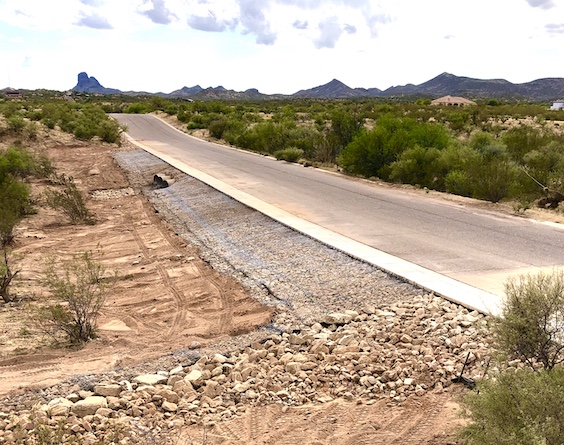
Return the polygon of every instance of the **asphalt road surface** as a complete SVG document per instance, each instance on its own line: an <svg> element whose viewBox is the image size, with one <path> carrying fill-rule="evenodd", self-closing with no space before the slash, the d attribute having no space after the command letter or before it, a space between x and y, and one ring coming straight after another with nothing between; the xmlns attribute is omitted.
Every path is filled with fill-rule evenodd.
<svg viewBox="0 0 564 445"><path fill-rule="evenodd" d="M153 116L117 114L113 117L128 128L127 133L134 139L151 148L181 161L188 165L261 200L287 211L301 218L385 252L444 275L499 295L503 294L503 284L508 276L543 269L564 266L564 227L536 222L531 220L463 206L459 203L433 198L420 192L383 186L316 169L274 160L267 157L232 149L197 139L179 132Z"/></svg>

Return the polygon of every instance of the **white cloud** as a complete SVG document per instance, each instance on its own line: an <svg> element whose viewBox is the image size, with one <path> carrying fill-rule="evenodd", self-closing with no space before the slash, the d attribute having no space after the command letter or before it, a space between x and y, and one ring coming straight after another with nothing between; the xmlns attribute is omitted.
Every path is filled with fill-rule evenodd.
<svg viewBox="0 0 564 445"><path fill-rule="evenodd" d="M103 0L81 0L79 1L85 5L96 7L97 7L103 4Z"/></svg>
<svg viewBox="0 0 564 445"><path fill-rule="evenodd" d="M165 25L171 23L173 20L179 18L169 10L165 5L164 0L149 0L149 2L152 6L152 8L148 10L142 11L141 14L148 18L153 22L157 24L161 24Z"/></svg>
<svg viewBox="0 0 564 445"><path fill-rule="evenodd" d="M297 29L303 30L308 29L309 25L307 20L302 21L300 20L295 20L292 26Z"/></svg>
<svg viewBox="0 0 564 445"><path fill-rule="evenodd" d="M238 0L240 11L239 21L244 28L246 32L256 35L256 44L273 45L275 42L277 37L276 33L271 30L271 26L269 21L264 14L263 7L268 6L268 2L262 2L254 0Z"/></svg>
<svg viewBox="0 0 564 445"><path fill-rule="evenodd" d="M93 14L87 15L83 13L81 17L75 24L78 26L82 26L100 30L109 29L113 29L112 25L108 21L107 19L97 14Z"/></svg>
<svg viewBox="0 0 564 445"><path fill-rule="evenodd" d="M561 24L547 24L545 27L549 34L564 34L564 23L559 23Z"/></svg>
<svg viewBox="0 0 564 445"><path fill-rule="evenodd" d="M550 9L555 7L556 5L554 1L552 0L527 0L528 4L533 7L537 7L543 9Z"/></svg>
<svg viewBox="0 0 564 445"><path fill-rule="evenodd" d="M236 19L231 21L218 19L213 12L209 11L208 16L199 16L193 15L189 17L187 21L188 25L194 29L203 31L212 32L222 32L228 29L233 29L237 23Z"/></svg>
<svg viewBox="0 0 564 445"><path fill-rule="evenodd" d="M319 28L320 34L318 38L314 41L316 48L334 48L336 44L343 32L341 27L338 22L336 17L333 17L326 19L319 24Z"/></svg>

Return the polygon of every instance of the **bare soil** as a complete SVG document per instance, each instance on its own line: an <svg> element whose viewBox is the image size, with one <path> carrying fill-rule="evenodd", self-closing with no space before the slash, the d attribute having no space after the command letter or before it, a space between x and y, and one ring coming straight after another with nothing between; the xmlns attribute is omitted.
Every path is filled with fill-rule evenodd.
<svg viewBox="0 0 564 445"><path fill-rule="evenodd" d="M24 220L20 226L13 253L22 274L12 287L19 300L10 304L0 304L0 395L16 390L25 390L54 384L74 374L88 374L131 365L164 355L179 348L196 348L232 335L251 331L270 320L271 309L260 305L249 296L239 283L218 273L198 257L198 252L172 233L150 205L145 197L131 188L126 177L112 158L113 147L72 142L50 141L45 149L56 165L58 172L73 176L82 191L89 196L88 207L95 215L97 224L74 226L67 224L62 215L41 205L39 195L46 186L44 182L34 181L33 188L39 203L36 214ZM44 335L30 318L32 310L50 298L41 282L46 259L52 256L62 263L78 252L92 251L109 273L118 272L118 281L111 290L99 320L100 337L79 351L52 346L54 339Z"/></svg>
<svg viewBox="0 0 564 445"><path fill-rule="evenodd" d="M19 298L14 304L0 304L0 398L56 384L76 374L92 374L135 365L166 355L178 349L198 348L254 329L269 322L273 310L257 304L234 279L221 275L198 257L197 250L175 235L140 193L139 185L131 184L112 158L115 147L77 142L65 135L53 133L39 144L55 163L58 172L73 176L79 187L88 197L88 207L96 216L96 225L70 226L60 214L41 205L40 192L49 185L42 181L33 181L38 213L24 220L19 229L14 251L21 274L13 289ZM239 418L215 425L186 427L183 437L192 444L331 444L414 444L443 445L455 443L453 437L460 423L457 401L462 390L452 387L442 393L433 393L417 399L411 399L401 406L381 400L373 403L339 400L324 404L292 408L280 405L250 408ZM29 317L32 309L49 301L50 297L41 282L45 259L51 256L67 261L74 253L88 251L101 252L99 258L109 272L117 271L119 278L112 290L99 320L100 337L79 350L66 349L53 344L53 339L43 334Z"/></svg>

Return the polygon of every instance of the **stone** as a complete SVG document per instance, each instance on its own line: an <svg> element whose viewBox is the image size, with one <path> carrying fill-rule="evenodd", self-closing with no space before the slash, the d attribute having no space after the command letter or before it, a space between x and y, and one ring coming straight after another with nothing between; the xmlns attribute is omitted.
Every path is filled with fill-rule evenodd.
<svg viewBox="0 0 564 445"><path fill-rule="evenodd" d="M204 381L203 376L203 372L197 369L195 369L185 376L183 382L191 386L192 388L197 389L201 386L203 385ZM210 373L209 372L211 378L211 371Z"/></svg>
<svg viewBox="0 0 564 445"><path fill-rule="evenodd" d="M162 404L161 407L165 412L175 412L179 409L178 408L177 404L170 402L165 400Z"/></svg>
<svg viewBox="0 0 564 445"><path fill-rule="evenodd" d="M94 388L94 393L97 395L106 397L110 396L114 397L118 397L122 391L121 385L117 384L108 384L106 385L95 385Z"/></svg>
<svg viewBox="0 0 564 445"><path fill-rule="evenodd" d="M352 321L353 317L350 315L342 313L333 313L325 315L320 322L327 325L344 325L349 323Z"/></svg>
<svg viewBox="0 0 564 445"><path fill-rule="evenodd" d="M133 379L133 382L138 384L141 385L146 385L153 386L159 384L163 384L167 382L168 378L165 376L157 374L146 374L137 377Z"/></svg>
<svg viewBox="0 0 564 445"><path fill-rule="evenodd" d="M86 398L75 403L71 408L71 412L79 417L83 417L89 415L94 415L98 409L103 408L107 408L107 402L105 397L99 396L90 396Z"/></svg>

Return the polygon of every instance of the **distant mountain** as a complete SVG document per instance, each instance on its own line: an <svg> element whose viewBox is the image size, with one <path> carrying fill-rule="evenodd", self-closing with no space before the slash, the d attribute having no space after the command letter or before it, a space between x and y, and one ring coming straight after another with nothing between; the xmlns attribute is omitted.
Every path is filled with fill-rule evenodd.
<svg viewBox="0 0 564 445"><path fill-rule="evenodd" d="M221 86L204 89L191 97L193 100L265 100L279 97L264 94L259 92L257 89L249 89L244 92L238 92L233 90L229 90Z"/></svg>
<svg viewBox="0 0 564 445"><path fill-rule="evenodd" d="M110 88L106 88L101 85L96 78L87 76L89 75L85 72L78 73L78 82L76 86L72 89L73 91L90 93L107 94L119 94L122 92L119 90Z"/></svg>
<svg viewBox="0 0 564 445"><path fill-rule="evenodd" d="M311 89L298 91L298 92L292 95L292 97L299 98L348 98L361 97L369 95L368 90L354 89L349 87L337 79L334 79L326 84Z"/></svg>
<svg viewBox="0 0 564 445"><path fill-rule="evenodd" d="M392 87L383 92L383 96L387 97L392 96L420 95L437 96L437 97L446 95L478 97L501 97L516 96L520 95L515 85L505 80L500 79L488 80L483 80L464 77L460 77L447 73L443 73L438 76L426 82L419 85L408 84L404 86Z"/></svg>
<svg viewBox="0 0 564 445"><path fill-rule="evenodd" d="M326 84L309 89L299 91L291 95L269 95L260 93L255 87L242 92L227 89L222 86L211 88L203 88L199 85L191 87L186 86L170 93L155 93L159 96L171 98L182 98L196 100L262 100L288 98L316 98L323 99L377 97L389 98L396 97L422 97L435 98L447 95L467 97L473 99L482 99L493 98L515 100L540 101L550 102L564 98L564 78L552 78L540 79L521 84L515 84L503 79L484 80L458 76L445 72L434 78L419 85L409 84L401 86L394 86L383 91L377 88L351 88L335 78ZM123 92L119 90L104 87L93 77L89 77L85 72L78 74L78 83L72 90L81 92L107 94L148 95L144 92Z"/></svg>
<svg viewBox="0 0 564 445"><path fill-rule="evenodd" d="M193 87L189 87L185 86L182 88L178 90L176 90L168 94L161 93L158 95L173 97L185 97L189 98L192 97L202 91L204 89L199 85L197 85Z"/></svg>
<svg viewBox="0 0 564 445"><path fill-rule="evenodd" d="M302 90L296 93L291 97L334 98L371 97L383 97L387 98L394 97L419 96L435 98L447 95L467 97L477 99L491 98L538 101L553 101L564 97L564 78L555 78L541 79L521 84L514 84L506 80L500 79L484 80L458 76L448 73L443 73L438 76L419 85L410 84L392 87L382 91L376 88L368 89L357 88L353 90L338 80L333 80L327 84L307 90Z"/></svg>

